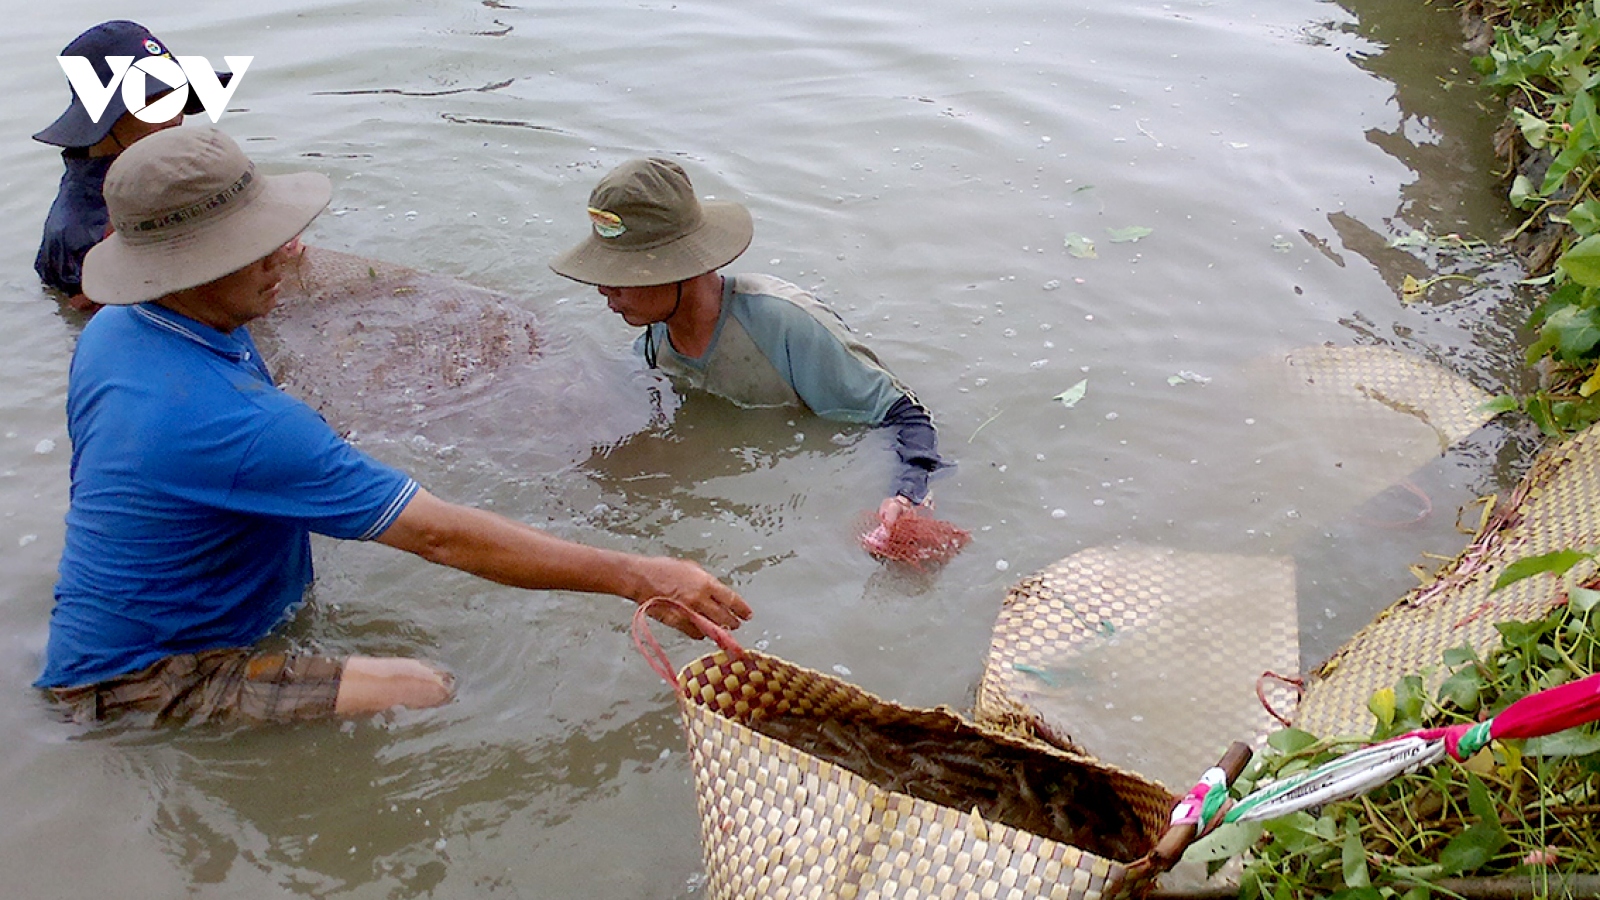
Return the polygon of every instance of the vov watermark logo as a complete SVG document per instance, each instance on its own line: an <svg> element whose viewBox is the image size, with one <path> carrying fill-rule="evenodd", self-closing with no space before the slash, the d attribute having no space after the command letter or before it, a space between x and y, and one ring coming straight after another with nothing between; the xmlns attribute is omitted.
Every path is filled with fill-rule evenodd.
<svg viewBox="0 0 1600 900"><path fill-rule="evenodd" d="M180 114L188 103L190 90L196 94L212 123L218 122L254 56L224 56L232 75L227 84L223 84L206 57L153 55L141 58L135 64L133 56L104 56L110 71L110 81L102 83L89 59L81 56L57 56L58 61L92 121L98 123L119 85L126 108L142 121L154 124L168 121ZM153 78L171 88L170 92L152 102L147 102L147 78Z"/></svg>

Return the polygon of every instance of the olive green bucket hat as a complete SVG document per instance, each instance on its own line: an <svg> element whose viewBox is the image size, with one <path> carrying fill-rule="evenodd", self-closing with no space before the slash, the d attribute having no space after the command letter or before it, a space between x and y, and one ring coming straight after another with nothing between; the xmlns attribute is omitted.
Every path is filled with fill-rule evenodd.
<svg viewBox="0 0 1600 900"><path fill-rule="evenodd" d="M679 282L723 267L743 253L753 238L753 224L748 210L736 202L698 201L686 172L677 164L662 158L629 160L604 176L590 194L588 212L593 228L584 241L556 258L549 266L558 274L580 282L607 287L643 287Z"/></svg>

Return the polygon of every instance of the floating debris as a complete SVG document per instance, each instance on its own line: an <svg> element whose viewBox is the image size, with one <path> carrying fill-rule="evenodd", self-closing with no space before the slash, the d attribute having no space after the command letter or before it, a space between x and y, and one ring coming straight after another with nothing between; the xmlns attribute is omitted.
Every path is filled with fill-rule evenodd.
<svg viewBox="0 0 1600 900"><path fill-rule="evenodd" d="M1052 398L1068 408L1072 408L1085 396L1087 387L1087 379L1083 379L1071 387Z"/></svg>
<svg viewBox="0 0 1600 900"><path fill-rule="evenodd" d="M1174 386L1186 383L1200 384L1202 385L1210 383L1212 379L1207 376L1203 376L1189 370L1183 370L1171 376L1167 379L1167 383Z"/></svg>

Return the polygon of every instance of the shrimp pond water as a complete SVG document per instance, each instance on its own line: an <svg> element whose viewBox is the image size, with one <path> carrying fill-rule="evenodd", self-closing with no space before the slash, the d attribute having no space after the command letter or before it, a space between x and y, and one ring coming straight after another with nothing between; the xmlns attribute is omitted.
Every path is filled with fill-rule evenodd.
<svg viewBox="0 0 1600 900"><path fill-rule="evenodd" d="M1513 225L1488 147L1499 105L1476 87L1452 8L1407 0L1288 0L805 2L781 0L297 0L259 5L65 1L12 6L0 196L0 567L0 878L6 898L696 897L703 893L695 811L674 703L626 637L629 607L611 598L506 590L372 546L318 544L319 582L286 639L336 652L417 653L446 662L460 677L460 698L440 710L289 728L82 731L57 721L33 691L62 536L70 453L63 413L68 360L83 321L41 290L30 265L61 162L27 137L59 113L67 88L54 56L73 35L103 18L136 18L183 55L254 57L221 123L268 172L316 169L332 177L335 197L307 242L472 283L514 298L535 321L559 388L505 390L456 431L418 401L354 440L439 493L606 546L691 557L734 584L758 611L739 639L907 704L970 706L1000 602L1014 580L1086 547L1130 545L1293 559L1303 662L1314 663L1416 581L1408 567L1464 547L1454 511L1514 483L1536 441L1516 423L1492 423L1408 478L1433 508L1420 522L1416 492L1353 487L1315 430L1280 430L1247 389L1253 364L1316 344L1387 346L1445 366L1493 394L1525 386L1517 330L1530 305L1497 238ZM743 412L704 396L678 397L629 354L633 334L592 291L553 276L545 263L584 234L587 192L609 167L642 153L679 159L703 195L745 202L756 219L755 244L729 271L767 271L813 290L836 308L934 411L952 468L934 482L938 514L973 532L966 550L937 572L888 570L861 552L852 529L888 485L887 436L786 411ZM1107 704L1072 730L1083 746L1111 745L1128 719L1164 713ZM1173 783L1159 757L1115 760ZM1413 301L1401 283L1455 273ZM706 648L669 640L678 663Z"/></svg>

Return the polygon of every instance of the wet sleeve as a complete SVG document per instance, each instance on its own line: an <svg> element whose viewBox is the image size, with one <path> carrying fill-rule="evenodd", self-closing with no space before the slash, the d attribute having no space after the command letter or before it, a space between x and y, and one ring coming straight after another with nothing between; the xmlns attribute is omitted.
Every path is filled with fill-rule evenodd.
<svg viewBox="0 0 1600 900"><path fill-rule="evenodd" d="M96 217L79 211L75 214L64 202L58 201L47 217L40 246L35 261L35 270L45 284L70 296L81 292L81 270L84 259L90 249L101 240L105 233L106 219L104 215Z"/></svg>
<svg viewBox="0 0 1600 900"><path fill-rule="evenodd" d="M914 503L921 503L928 495L928 481L932 473L945 465L937 451L937 434L928 411L909 395L903 395L891 407L880 425L895 432L895 451L899 460L899 467L893 483L893 494L904 496Z"/></svg>

